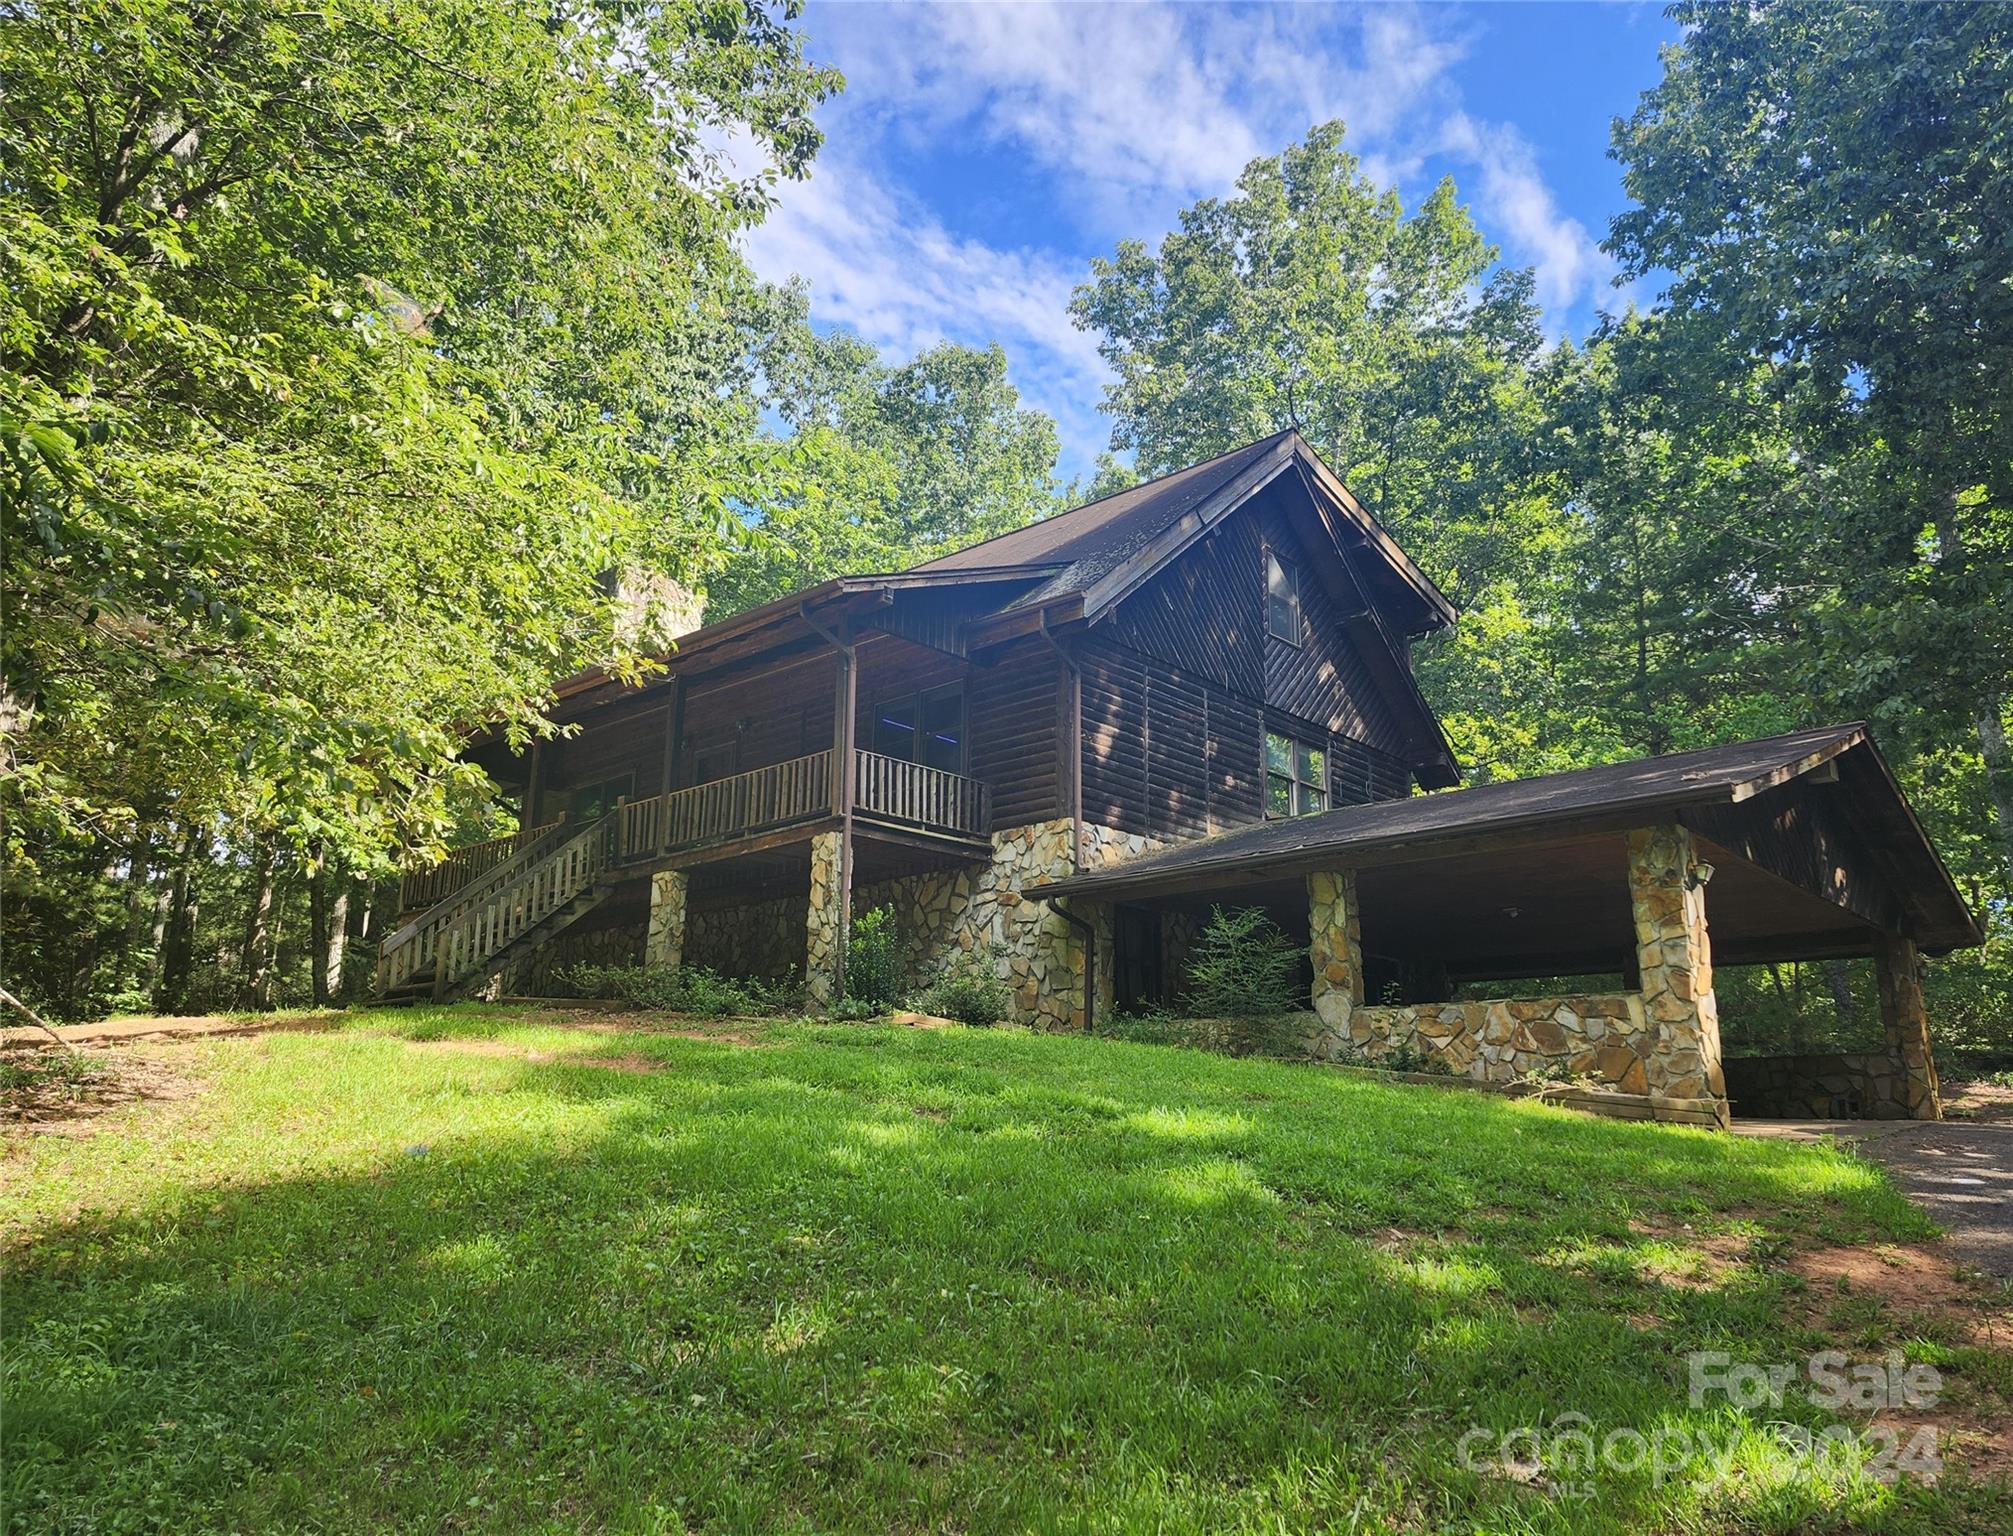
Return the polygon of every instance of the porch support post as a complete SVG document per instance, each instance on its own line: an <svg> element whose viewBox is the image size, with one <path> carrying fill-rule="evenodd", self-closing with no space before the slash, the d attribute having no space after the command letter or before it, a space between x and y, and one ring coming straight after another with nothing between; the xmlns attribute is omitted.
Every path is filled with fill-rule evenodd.
<svg viewBox="0 0 2013 1536"><path fill-rule="evenodd" d="M805 981L807 1000L815 1007L826 1007L843 996L843 946L849 902L843 901L840 886L842 832L832 830L816 833L810 841L810 868L807 913L807 940Z"/></svg>
<svg viewBox="0 0 2013 1536"><path fill-rule="evenodd" d="M659 814L659 854L668 853L671 843L671 818L669 812L668 797L678 786L678 761L682 753L686 696L685 678L681 674L674 677L671 684L672 696L667 713L661 781L661 808Z"/></svg>
<svg viewBox="0 0 2013 1536"><path fill-rule="evenodd" d="M1351 1042L1352 1013L1365 1002L1356 873L1352 870L1317 871L1307 876L1313 980L1311 1002L1325 1032L1333 1035L1339 1045Z"/></svg>
<svg viewBox="0 0 2013 1536"><path fill-rule="evenodd" d="M1637 945L1637 963L1645 1014L1650 1028L1644 1039L1650 1053L1642 1062L1643 1089L1623 1088L1673 1098L1713 1098L1724 1104L1726 1096L1701 866L1690 830L1676 823L1637 829L1627 834L1628 874Z"/></svg>
<svg viewBox="0 0 2013 1536"><path fill-rule="evenodd" d="M675 969L682 965L687 912L688 874L681 870L663 870L651 876L650 905L643 957L645 965L660 965Z"/></svg>
<svg viewBox="0 0 2013 1536"><path fill-rule="evenodd" d="M538 814L542 788L542 740L534 737L530 745L526 787L522 812L522 825L527 830L540 824Z"/></svg>
<svg viewBox="0 0 2013 1536"><path fill-rule="evenodd" d="M806 991L813 1004L829 1004L845 996L846 943L850 931L855 785L855 736L857 705L856 652L841 630L835 650L836 659L831 780L832 809L839 821L836 829L812 838L807 927Z"/></svg>
<svg viewBox="0 0 2013 1536"><path fill-rule="evenodd" d="M1928 1036L1917 948L1911 939L1901 936L1885 935L1876 961L1881 1012L1888 1045L1899 1078L1896 1096L1905 1107L1909 1118L1921 1120L1942 1119L1939 1083Z"/></svg>

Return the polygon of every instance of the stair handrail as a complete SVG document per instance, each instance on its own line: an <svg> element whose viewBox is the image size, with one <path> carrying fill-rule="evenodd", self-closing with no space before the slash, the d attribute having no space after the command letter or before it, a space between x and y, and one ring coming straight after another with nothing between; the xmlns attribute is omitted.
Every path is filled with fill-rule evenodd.
<svg viewBox="0 0 2013 1536"><path fill-rule="evenodd" d="M615 861L613 856L620 829L620 818L612 814L581 826L572 836L523 869L506 887L489 892L453 915L435 938L434 997L443 998L470 974L595 883ZM484 908L497 908L482 939L471 934L464 944L462 930L477 928L479 918L490 917ZM461 962L464 948L472 959L465 966Z"/></svg>
<svg viewBox="0 0 2013 1536"><path fill-rule="evenodd" d="M489 890L536 862L576 830L563 811L557 819L536 830L538 835L506 859L398 928L380 946L378 961L378 993L388 990L394 957L417 943L423 946L411 964L401 968L400 980L422 968L432 949L424 942L437 937L438 931Z"/></svg>

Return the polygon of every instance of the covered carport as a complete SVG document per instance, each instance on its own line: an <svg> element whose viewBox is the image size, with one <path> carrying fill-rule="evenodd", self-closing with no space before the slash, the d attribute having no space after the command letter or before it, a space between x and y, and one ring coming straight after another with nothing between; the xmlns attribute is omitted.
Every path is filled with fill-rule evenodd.
<svg viewBox="0 0 2013 1536"><path fill-rule="evenodd" d="M1262 905L1310 947L1311 1046L1335 1058L1421 1054L1467 1076L1502 1081L1544 1070L1592 1079L1623 1092L1697 1105L1724 1122L1730 1101L1757 1112L1935 1118L1941 1113L1919 981L1919 957L1983 942L1980 930L1863 726L1849 725L1264 823L1183 844L1026 891L1095 921L1109 952L1092 960L1098 1006L1117 1003L1115 978L1140 971L1121 947L1126 935L1152 930L1127 914L1162 913L1159 932L1185 932L1213 905ZM1712 965L1871 956L1879 969L1885 1051L1726 1066L1721 1055ZM1566 997L1476 997L1476 983L1593 975L1616 982Z"/></svg>

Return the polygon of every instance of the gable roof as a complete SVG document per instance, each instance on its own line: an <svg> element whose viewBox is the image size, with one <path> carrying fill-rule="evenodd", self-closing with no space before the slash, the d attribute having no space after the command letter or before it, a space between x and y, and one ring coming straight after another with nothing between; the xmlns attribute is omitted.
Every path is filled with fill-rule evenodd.
<svg viewBox="0 0 2013 1536"><path fill-rule="evenodd" d="M1142 896L1206 881L1212 876L1247 878L1261 872L1284 875L1324 868L1376 865L1430 846L1625 816L1648 816L1694 807L1734 805L1803 776L1856 749L1869 759L1857 795L1883 823L1886 843L1898 861L1897 877L1913 892L1926 918L1924 944L1953 948L1982 942L1977 924L1862 725L1855 723L1643 759L1331 810L1317 815L1269 821L1182 843L1098 870L1027 888L1023 894L1044 898L1080 894L1107 899Z"/></svg>
<svg viewBox="0 0 2013 1536"><path fill-rule="evenodd" d="M909 576L949 575L978 568L1055 567L1043 582L1009 602L1001 612L1043 608L1074 597L1082 598L1085 618L1092 619L1144 583L1215 525L1281 476L1297 469L1327 516L1339 550L1351 542L1367 552L1380 577L1377 594L1402 633L1416 634L1451 625L1456 614L1446 598L1343 486L1296 430L1289 429L913 568Z"/></svg>
<svg viewBox="0 0 2013 1536"><path fill-rule="evenodd" d="M1329 542L1367 608L1351 618L1359 643L1380 649L1385 685L1420 726L1416 772L1434 788L1459 782L1459 773L1442 731L1412 676L1401 637L1444 628L1456 618L1450 602L1356 501L1297 431L1289 429L904 571L832 578L678 636L668 661L674 673L828 635L836 623L877 624L875 614L914 594L956 586L970 595L961 618L959 648L977 650L1017 635L1101 617L1280 477L1296 476L1319 527L1316 542ZM599 666L560 683L555 694L577 713L633 689Z"/></svg>

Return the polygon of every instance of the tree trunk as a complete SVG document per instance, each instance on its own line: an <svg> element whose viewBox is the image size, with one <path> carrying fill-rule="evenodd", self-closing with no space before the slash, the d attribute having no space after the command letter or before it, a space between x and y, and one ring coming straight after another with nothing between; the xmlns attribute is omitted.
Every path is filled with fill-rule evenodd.
<svg viewBox="0 0 2013 1536"><path fill-rule="evenodd" d="M328 943L321 956L325 987L331 1002L340 1005L347 1002L346 966L350 894L350 881L341 878L336 885L330 908Z"/></svg>
<svg viewBox="0 0 2013 1536"><path fill-rule="evenodd" d="M240 985L238 1003L241 1008L263 1010L272 1007L271 927L275 872L275 850L270 840L261 837L255 845L251 875L251 892L241 953Z"/></svg>
<svg viewBox="0 0 2013 1536"><path fill-rule="evenodd" d="M344 964L348 933L350 882L336 870L326 867L316 872L310 887L312 936L310 961L313 1000L318 1007L345 1001Z"/></svg>
<svg viewBox="0 0 2013 1536"><path fill-rule="evenodd" d="M318 865L309 871L310 934L309 960L311 1003L319 1008L327 1005L329 1001L324 958L327 950L329 925L327 890L329 874L325 868Z"/></svg>
<svg viewBox="0 0 2013 1536"><path fill-rule="evenodd" d="M185 835L180 857L168 889L168 903L155 998L155 1008L164 1013L178 1012L186 1007L191 974L199 902L192 884L192 869L201 850L200 830L192 826Z"/></svg>
<svg viewBox="0 0 2013 1536"><path fill-rule="evenodd" d="M143 981L142 989L159 1004L159 990L162 984L164 952L169 924L178 899L175 878L171 877L160 884L154 894L150 941L142 975Z"/></svg>
<svg viewBox="0 0 2013 1536"><path fill-rule="evenodd" d="M2013 896L2013 754L2009 749L2004 720L2005 697L2001 694L1984 701L1976 711L1976 725L1987 775L1988 788L1995 815L2000 849L2006 872L2006 891Z"/></svg>

